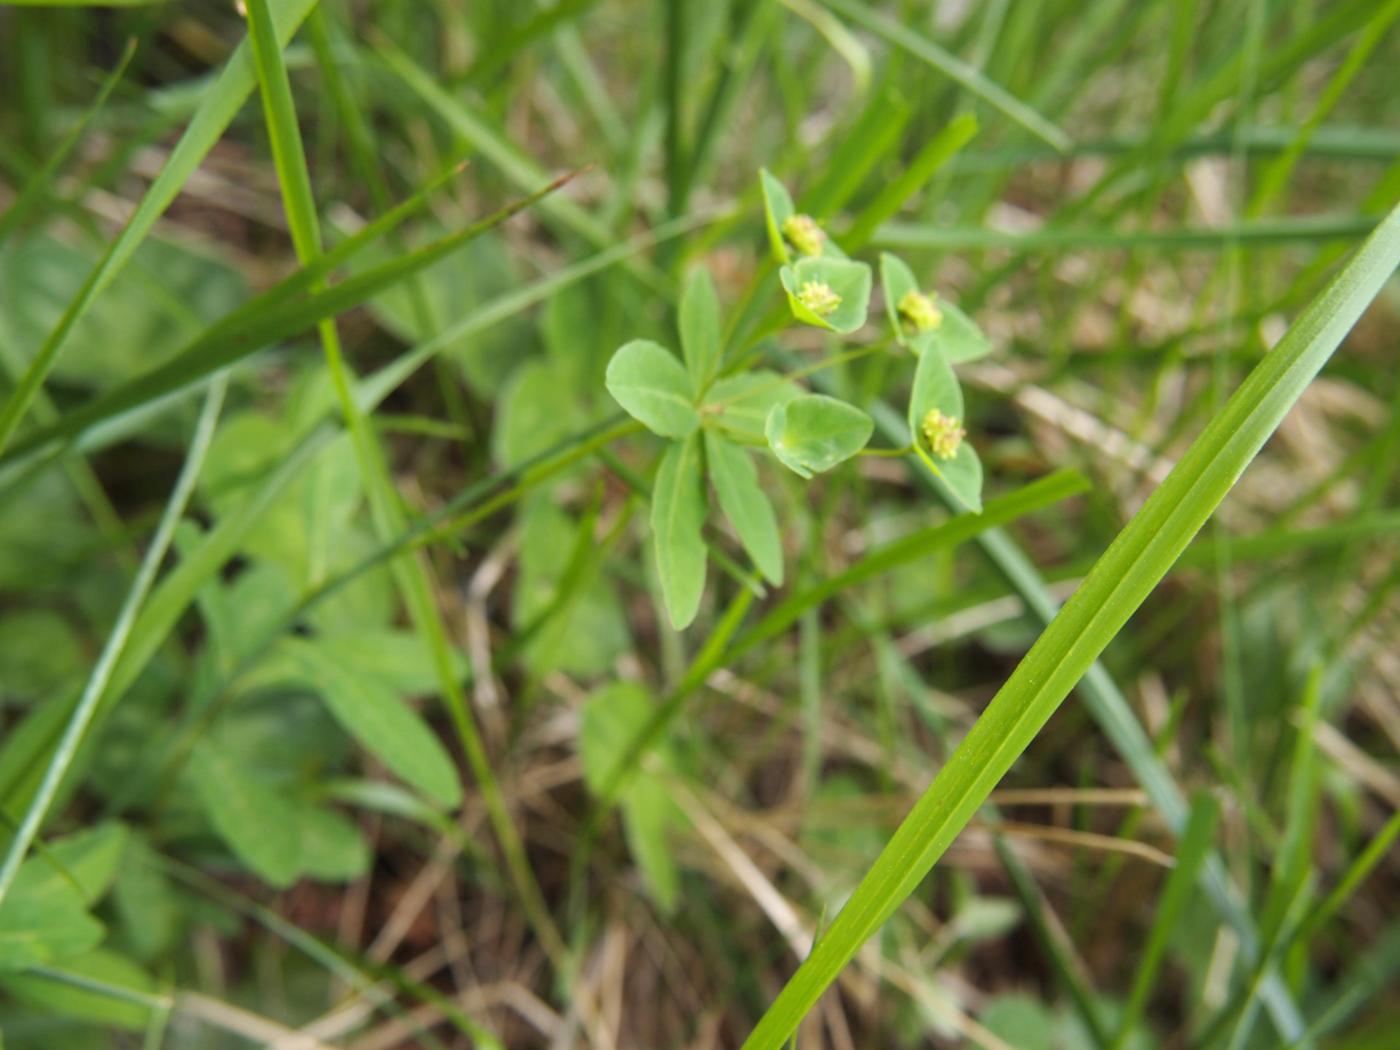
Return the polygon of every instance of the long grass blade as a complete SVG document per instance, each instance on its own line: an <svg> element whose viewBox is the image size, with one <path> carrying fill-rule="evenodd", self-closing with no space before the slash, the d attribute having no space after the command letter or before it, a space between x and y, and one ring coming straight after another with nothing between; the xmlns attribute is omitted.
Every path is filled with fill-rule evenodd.
<svg viewBox="0 0 1400 1050"><path fill-rule="evenodd" d="M183 465L152 540L119 610L116 620L46 768L38 790L30 802L0 866L0 904L4 901L65 777L137 623L137 617L159 571L193 491L216 427L228 382L225 375L211 386L193 435Z"/></svg>

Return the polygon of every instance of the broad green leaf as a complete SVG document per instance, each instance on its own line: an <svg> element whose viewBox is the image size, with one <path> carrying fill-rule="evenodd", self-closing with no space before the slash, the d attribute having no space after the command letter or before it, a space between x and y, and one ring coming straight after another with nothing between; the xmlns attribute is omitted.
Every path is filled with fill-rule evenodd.
<svg viewBox="0 0 1400 1050"><path fill-rule="evenodd" d="M534 360L523 364L506 383L498 401L493 431L493 443L496 461L503 467L511 467L553 447L581 427L582 414L569 386L560 382L559 366L552 361Z"/></svg>
<svg viewBox="0 0 1400 1050"><path fill-rule="evenodd" d="M161 867L157 855L144 837L134 833L125 851L125 859L118 873L113 887L112 898L124 943L139 960L151 962L163 956L174 942L185 916L180 897Z"/></svg>
<svg viewBox="0 0 1400 1050"><path fill-rule="evenodd" d="M1252 371L1115 540L995 696L897 830L839 914L743 1044L744 1050L778 1050L850 959L919 884L1056 709L1186 548L1400 263L1400 210L1397 206Z"/></svg>
<svg viewBox="0 0 1400 1050"><path fill-rule="evenodd" d="M795 317L802 322L844 334L853 333L865 324L872 280L870 267L865 263L837 258L803 258L779 271L781 282L788 295L789 304ZM808 305L828 296L836 298L827 300L835 304L828 311L816 312Z"/></svg>
<svg viewBox="0 0 1400 1050"><path fill-rule="evenodd" d="M784 376L768 370L753 370L721 378L712 385L706 396L702 411L705 417L734 438L746 444L761 445L766 444L765 427L768 416L774 406L787 403L803 393L802 389Z"/></svg>
<svg viewBox="0 0 1400 1050"><path fill-rule="evenodd" d="M626 343L616 351L609 363L606 376L606 388L623 409L658 435L673 438L684 438L695 430L699 420L693 401L690 378L681 362L670 352L655 342L639 339Z"/></svg>
<svg viewBox="0 0 1400 1050"><path fill-rule="evenodd" d="M651 521L658 568L664 599L672 625L678 631L689 625L697 613L704 586L707 549L701 534L707 510L703 490L703 473L700 436L694 433L683 441L671 444L663 456L656 475L652 496Z"/></svg>
<svg viewBox="0 0 1400 1050"><path fill-rule="evenodd" d="M675 910L679 894L679 875L669 833L677 821L679 810L660 778L643 775L625 793L620 806L629 848L642 872L650 890L662 910L669 913Z"/></svg>
<svg viewBox="0 0 1400 1050"><path fill-rule="evenodd" d="M615 590L596 568L587 572L589 579L578 584L578 593L558 608L562 588L566 586L581 528L589 522L575 523L547 492L528 500L520 513L519 566L511 609L514 625L521 629L554 607L551 618L524 647L523 656L536 678L558 669L579 677L592 678L608 672L616 659L630 647L628 624ZM589 536L590 557L600 554Z"/></svg>
<svg viewBox="0 0 1400 1050"><path fill-rule="evenodd" d="M757 471L749 453L707 429L704 434L707 467L722 509L734 528L745 550L763 575L777 587L783 583L783 554L781 538L771 502L759 483Z"/></svg>
<svg viewBox="0 0 1400 1050"><path fill-rule="evenodd" d="M30 1006L97 1025L118 1027L133 1031L141 1031L149 1020L149 1007L133 1000L78 986L74 983L44 977L17 975L3 979L5 993ZM123 989L139 995L150 995L156 991L154 981L139 965L114 951L99 949L62 961L57 969L80 980L85 979L116 989Z"/></svg>
<svg viewBox="0 0 1400 1050"><path fill-rule="evenodd" d="M1016 1050L1054 1050L1054 1017L1041 1001L1023 994L1012 993L998 996L985 1005L978 1017L978 1022Z"/></svg>
<svg viewBox="0 0 1400 1050"><path fill-rule="evenodd" d="M929 344L918 360L908 408L908 424L920 459L936 474L944 479L953 495L971 512L981 513L982 468L980 461L966 437L960 440L952 458L944 458L933 451L924 432L924 423L930 412L936 411L943 419L955 421L954 425L965 426L964 405L962 391L955 375L935 344Z"/></svg>
<svg viewBox="0 0 1400 1050"><path fill-rule="evenodd" d="M784 265L791 261L786 243L781 232L784 223L795 214L795 209L790 195L785 187L765 169L760 168L760 180L764 202L766 227L773 256L777 263Z"/></svg>
<svg viewBox="0 0 1400 1050"><path fill-rule="evenodd" d="M424 720L397 696L387 683L346 662L334 650L323 648L318 641L287 637L280 645L294 666L299 667L307 685L317 691L344 729L399 777L445 807L454 807L461 801L461 788L457 771L448 752Z"/></svg>
<svg viewBox="0 0 1400 1050"><path fill-rule="evenodd" d="M873 430L873 421L861 410L840 400L823 395L808 394L776 406L770 411L765 429L769 446L781 462L804 478L826 471L858 453L868 442Z"/></svg>
<svg viewBox="0 0 1400 1050"><path fill-rule="evenodd" d="M49 844L43 855L35 858L40 868L49 867L51 879L71 880L80 890L86 905L93 906L105 895L122 865L129 834L128 829L120 823L109 821L74 833Z"/></svg>
<svg viewBox="0 0 1400 1050"><path fill-rule="evenodd" d="M722 354L722 335L719 303L710 273L704 266L697 266L691 273L682 293L679 305L679 330L683 356L691 381L691 390L697 394L705 389L718 371Z"/></svg>
<svg viewBox="0 0 1400 1050"><path fill-rule="evenodd" d="M371 858L368 845L353 822L339 812L298 799L294 806L299 826L302 870L310 877L324 881L341 882L358 878L368 870Z"/></svg>
<svg viewBox="0 0 1400 1050"><path fill-rule="evenodd" d="M32 966L50 964L79 955L96 946L104 935L104 926L87 913L87 904L81 884L54 868L49 857L35 855L24 862L0 908L0 971L22 970Z"/></svg>
<svg viewBox="0 0 1400 1050"><path fill-rule="evenodd" d="M680 815L660 774L671 766L671 752L663 740L648 750L649 759L629 784L620 802L628 845L659 905L669 911L674 907L678 893L678 876L668 836ZM631 682L617 682L593 693L584 705L579 734L579 750L586 784L595 795L601 796L616 779L632 742L644 732L657 708L645 690Z"/></svg>
<svg viewBox="0 0 1400 1050"><path fill-rule="evenodd" d="M218 746L206 739L197 744L191 756L189 771L201 807L219 836L248 868L273 886L284 888L292 884L301 872L300 826L289 806L284 792L261 780L255 771L244 769L234 756L226 755Z"/></svg>
<svg viewBox="0 0 1400 1050"><path fill-rule="evenodd" d="M84 659L78 638L64 616L54 610L17 608L0 616L0 706L21 705L42 700L71 684Z"/></svg>

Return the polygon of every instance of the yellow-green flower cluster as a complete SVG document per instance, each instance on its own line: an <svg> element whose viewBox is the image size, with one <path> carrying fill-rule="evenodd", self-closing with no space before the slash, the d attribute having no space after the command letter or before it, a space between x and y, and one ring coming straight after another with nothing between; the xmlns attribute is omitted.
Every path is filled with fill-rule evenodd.
<svg viewBox="0 0 1400 1050"><path fill-rule="evenodd" d="M938 458L946 461L954 458L966 434L965 430L958 419L947 415L935 408L928 411L921 424L922 434L931 452Z"/></svg>
<svg viewBox="0 0 1400 1050"><path fill-rule="evenodd" d="M826 235L816 221L806 214L794 214L783 222L781 231L784 237L801 255L814 257L822 254L823 245Z"/></svg>
<svg viewBox="0 0 1400 1050"><path fill-rule="evenodd" d="M797 302L818 317L826 317L835 311L842 301L840 296L825 281L809 280L802 284L796 295Z"/></svg>
<svg viewBox="0 0 1400 1050"><path fill-rule="evenodd" d="M903 295L897 304L897 310L901 320L915 332L921 332L935 329L942 323L943 315L931 296L915 290L910 290Z"/></svg>

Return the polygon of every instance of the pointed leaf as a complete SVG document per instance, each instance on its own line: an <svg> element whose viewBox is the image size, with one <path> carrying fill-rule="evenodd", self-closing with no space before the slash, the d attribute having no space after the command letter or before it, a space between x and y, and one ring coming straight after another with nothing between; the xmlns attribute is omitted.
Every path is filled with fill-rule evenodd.
<svg viewBox="0 0 1400 1050"><path fill-rule="evenodd" d="M805 323L845 334L858 330L865 324L872 283L871 269L867 264L846 259L824 257L801 259L780 271L781 282L788 295L789 303L795 317ZM837 297L834 307L828 312L818 313L802 302L808 291L823 286Z"/></svg>
<svg viewBox="0 0 1400 1050"><path fill-rule="evenodd" d="M683 355L691 381L691 389L696 395L704 390L718 371L722 353L722 335L719 303L710 273L703 265L693 270L687 282L679 304L679 329Z"/></svg>
<svg viewBox="0 0 1400 1050"><path fill-rule="evenodd" d="M942 324L930 334L946 360L951 363L957 363L975 360L986 356L992 349L991 342L975 323L955 305L943 299L938 299L938 306L942 314Z"/></svg>
<svg viewBox="0 0 1400 1050"><path fill-rule="evenodd" d="M402 779L445 807L455 807L461 800L460 778L448 753L426 722L396 695L395 691L381 680L343 662L334 652L313 641L290 637L282 642L283 651L300 670L307 684L318 693L344 729Z"/></svg>
<svg viewBox="0 0 1400 1050"><path fill-rule="evenodd" d="M787 264L790 259L788 249L781 232L784 223L795 214L794 206L790 195L785 187L765 169L760 169L760 179L764 201L766 226L772 252L775 260L780 264Z"/></svg>
<svg viewBox="0 0 1400 1050"><path fill-rule="evenodd" d="M747 452L707 429L705 433L705 448L708 471L715 488L721 508L733 526L745 550L761 573L777 587L783 583L783 554L780 535L771 502L759 483L756 467Z"/></svg>
<svg viewBox="0 0 1400 1050"><path fill-rule="evenodd" d="M248 868L273 886L287 887L295 880L302 869L298 825L290 816L283 795L206 739L196 745L189 768L199 802L219 836Z"/></svg>
<svg viewBox="0 0 1400 1050"><path fill-rule="evenodd" d="M964 437L952 459L945 459L933 454L922 429L923 421L932 409L960 423L965 424L963 395L958 380L935 343L929 343L919 358L908 408L908 422L918 455L933 472L943 478L954 495L969 510L977 514L981 512L982 467L974 449Z"/></svg>
<svg viewBox="0 0 1400 1050"><path fill-rule="evenodd" d="M822 395L805 395L773 408L767 420L766 434L770 447L781 462L804 478L823 472L856 454L867 444L873 430L873 421L865 412L840 400Z"/></svg>
<svg viewBox="0 0 1400 1050"><path fill-rule="evenodd" d="M882 290L887 317L896 340L901 345L909 345L910 337L899 315L898 304L907 293L919 291L919 286L909 266L900 258L888 252L882 252L879 261Z"/></svg>
<svg viewBox="0 0 1400 1050"><path fill-rule="evenodd" d="M696 615L703 590L706 565L706 549L701 533L706 514L699 434L693 434L684 441L672 444L667 450L658 469L653 489L651 523L663 596L673 626L679 631L689 625Z"/></svg>
<svg viewBox="0 0 1400 1050"><path fill-rule="evenodd" d="M659 436L682 439L695 430L699 421L693 402L690 378L681 362L670 352L655 342L639 339L627 343L614 354L607 367L606 386L610 393L623 409Z"/></svg>

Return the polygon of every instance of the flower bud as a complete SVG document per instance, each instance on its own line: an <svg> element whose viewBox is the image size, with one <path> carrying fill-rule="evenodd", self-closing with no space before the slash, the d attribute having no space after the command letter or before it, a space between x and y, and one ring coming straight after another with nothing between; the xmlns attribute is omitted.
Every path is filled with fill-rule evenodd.
<svg viewBox="0 0 1400 1050"><path fill-rule="evenodd" d="M903 323L917 333L936 329L942 322L942 313L935 303L933 297L915 290L910 290L903 295L897 304L897 311Z"/></svg>
<svg viewBox="0 0 1400 1050"><path fill-rule="evenodd" d="M822 247L826 235L816 221L806 214L795 214L786 219L782 225L782 235L801 255L814 257L822 255Z"/></svg>

